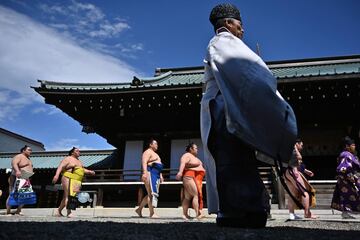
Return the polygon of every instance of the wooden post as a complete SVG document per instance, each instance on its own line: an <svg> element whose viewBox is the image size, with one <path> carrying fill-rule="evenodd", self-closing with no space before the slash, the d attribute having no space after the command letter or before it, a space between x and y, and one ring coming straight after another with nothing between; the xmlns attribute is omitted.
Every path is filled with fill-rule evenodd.
<svg viewBox="0 0 360 240"><path fill-rule="evenodd" d="M97 201L98 197L97 196L98 194L95 190L93 194L93 199L92 206L94 209L97 205Z"/></svg>
<svg viewBox="0 0 360 240"><path fill-rule="evenodd" d="M41 185L40 191L38 195L39 197L39 199L37 199L37 207L48 207L46 201L44 205L44 198L46 198L46 185Z"/></svg>
<svg viewBox="0 0 360 240"><path fill-rule="evenodd" d="M278 208L280 209L284 209L286 208L285 201L285 192L278 175L274 167L272 167L273 183L274 189L276 193L278 202Z"/></svg>
<svg viewBox="0 0 360 240"><path fill-rule="evenodd" d="M103 190L102 188L98 188L98 193L96 206L103 206Z"/></svg>
<svg viewBox="0 0 360 240"><path fill-rule="evenodd" d="M285 201L285 192L283 187L279 179L275 182L277 183L278 201L278 208L280 209L284 209L286 208Z"/></svg>

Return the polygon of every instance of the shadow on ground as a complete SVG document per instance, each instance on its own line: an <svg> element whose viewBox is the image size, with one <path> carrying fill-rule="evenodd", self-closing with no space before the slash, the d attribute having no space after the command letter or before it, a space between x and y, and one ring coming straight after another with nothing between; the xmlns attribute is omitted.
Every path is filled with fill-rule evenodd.
<svg viewBox="0 0 360 240"><path fill-rule="evenodd" d="M92 239L98 239L102 240L109 239L144 239L148 240L155 239L275 239L279 240L284 239L314 239L318 240L339 239L353 239L359 237L360 230L351 230L352 226L342 226L343 230L329 229L314 229L309 226L305 226L306 228L291 226L272 226L262 229L245 229L219 228L213 223L190 222L178 223L125 223L77 221L75 222L0 222L0 239ZM354 225L354 229L358 229Z"/></svg>

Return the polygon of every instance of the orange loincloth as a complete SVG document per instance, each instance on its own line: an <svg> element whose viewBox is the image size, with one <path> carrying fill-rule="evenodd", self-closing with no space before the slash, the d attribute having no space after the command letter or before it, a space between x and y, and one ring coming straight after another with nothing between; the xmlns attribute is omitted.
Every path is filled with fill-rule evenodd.
<svg viewBox="0 0 360 240"><path fill-rule="evenodd" d="M197 189L198 193L199 209L200 210L204 209L203 208L203 200L202 185L203 179L205 175L205 171L186 170L185 170L184 169L183 176L183 177L188 176L188 177L192 177L194 179Z"/></svg>

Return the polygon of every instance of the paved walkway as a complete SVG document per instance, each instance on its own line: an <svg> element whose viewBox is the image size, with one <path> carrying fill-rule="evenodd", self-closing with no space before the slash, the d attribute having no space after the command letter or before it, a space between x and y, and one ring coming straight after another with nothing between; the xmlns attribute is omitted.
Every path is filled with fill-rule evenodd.
<svg viewBox="0 0 360 240"><path fill-rule="evenodd" d="M157 208L156 212L160 217L160 219L149 219L149 212L147 208L143 210L143 218L139 218L135 212L135 208L103 208L80 208L73 212L75 216L73 220L78 220L85 219L89 220L93 219L105 218L112 219L121 218L136 222L147 221L149 220L154 221L160 221L181 222L185 221L181 218L182 212L182 208ZM360 223L360 215L355 215L356 219L342 219L341 212L328 209L313 209L312 212L320 218L313 220L303 219L303 221L327 221L350 222L355 222ZM54 217L55 208L24 208L22 212L23 214L22 218L35 218L42 219L46 218L50 221L53 216L56 221L64 218ZM284 209L273 209L271 212L271 220L279 220L284 221L288 220L288 210ZM0 221L11 221L11 218L22 219L15 216L5 216L5 209L0 209ZM212 214L213 215L207 215L201 222L215 222L216 215ZM303 216L303 211L297 209L296 213L300 216ZM194 217L195 212L190 209L190 215ZM206 208L203 213L207 213ZM62 213L66 213L65 209Z"/></svg>
<svg viewBox="0 0 360 240"><path fill-rule="evenodd" d="M272 214L272 220L268 221L266 228L256 229L220 228L215 225L215 215L211 215L199 221L195 220L185 221L181 218L181 208L162 208L156 209L157 214L162 217L158 219L151 219L147 217L139 218L132 208L91 208L79 209L75 211L75 218L57 217L53 216L54 209L31 209L27 208L23 210L24 216L5 216L5 209L0 209L0 239L5 240L24 239L104 239L145 239L149 240L156 239L207 239L274 239L279 240L286 239L327 240L331 239L338 240L348 239L352 240L357 239L360 234L360 219L350 220L342 220L339 211L333 214L331 210L313 210L313 212L321 218L314 220L287 221L288 215L287 210L273 209ZM144 216L148 216L148 210L144 209ZM194 217L194 211L190 214ZM300 210L298 215L302 215Z"/></svg>

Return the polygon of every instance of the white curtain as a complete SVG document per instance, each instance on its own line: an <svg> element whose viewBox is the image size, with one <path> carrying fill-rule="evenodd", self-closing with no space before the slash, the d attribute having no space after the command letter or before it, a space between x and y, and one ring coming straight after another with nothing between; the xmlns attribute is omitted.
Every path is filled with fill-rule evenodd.
<svg viewBox="0 0 360 240"><path fill-rule="evenodd" d="M140 171L141 169L141 161L143 149L143 141L127 141L126 143L124 159L124 164L123 168L125 171L128 170L136 170ZM124 175L124 180L140 180L140 176L128 176Z"/></svg>
<svg viewBox="0 0 360 240"><path fill-rule="evenodd" d="M171 141L171 151L170 168L177 170L172 172L170 179L175 179L175 176L177 171L179 167L180 161L181 156L185 153L185 149L188 144L192 142L194 142L198 147L198 155L197 157L201 160L203 160L203 156L204 156L202 144L201 139L175 139Z"/></svg>

